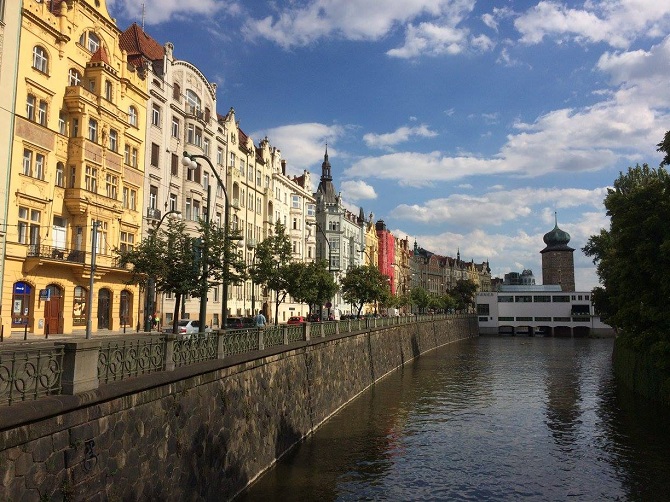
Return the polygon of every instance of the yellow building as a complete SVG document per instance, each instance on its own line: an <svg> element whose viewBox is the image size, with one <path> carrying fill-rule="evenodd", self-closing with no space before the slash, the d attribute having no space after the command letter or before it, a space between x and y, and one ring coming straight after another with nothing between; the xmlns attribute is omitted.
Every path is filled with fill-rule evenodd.
<svg viewBox="0 0 670 502"><path fill-rule="evenodd" d="M90 319L91 331L136 327L138 292L136 287L127 285L129 273L116 265L115 249L133 246L140 238L142 215L145 129L147 93L144 72L126 63L126 55L119 46L119 30L108 12L105 0L90 2L82 0L25 0L23 4L16 92L16 106L7 220L5 271L3 278L2 319L4 334L27 331L43 334L84 332Z"/></svg>

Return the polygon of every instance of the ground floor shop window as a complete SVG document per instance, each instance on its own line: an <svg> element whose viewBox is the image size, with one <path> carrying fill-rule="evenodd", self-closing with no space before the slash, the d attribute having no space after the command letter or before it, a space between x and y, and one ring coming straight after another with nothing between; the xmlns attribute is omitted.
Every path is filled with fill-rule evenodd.
<svg viewBox="0 0 670 502"><path fill-rule="evenodd" d="M32 289L30 284L23 282L16 282L13 287L12 306L12 326L22 326L28 323L28 319L30 312Z"/></svg>
<svg viewBox="0 0 670 502"><path fill-rule="evenodd" d="M76 286L74 291L73 306L73 326L86 326L86 313L87 291L86 289L80 286Z"/></svg>

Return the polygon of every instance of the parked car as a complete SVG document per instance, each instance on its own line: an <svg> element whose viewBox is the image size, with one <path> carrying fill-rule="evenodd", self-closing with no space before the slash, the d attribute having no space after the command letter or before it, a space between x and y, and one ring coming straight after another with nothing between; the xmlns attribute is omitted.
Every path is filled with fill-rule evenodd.
<svg viewBox="0 0 670 502"><path fill-rule="evenodd" d="M226 322L226 329L241 329L252 328L256 327L255 320L251 317L227 317Z"/></svg>
<svg viewBox="0 0 670 502"><path fill-rule="evenodd" d="M305 317L303 316L292 316L287 320L287 325L296 325L305 324L307 321Z"/></svg>
<svg viewBox="0 0 670 502"><path fill-rule="evenodd" d="M311 313L313 314L309 314L307 318L309 322L320 322L321 320L320 315L317 313Z"/></svg>
<svg viewBox="0 0 670 502"><path fill-rule="evenodd" d="M177 334L188 335L194 334L204 331L201 330L199 320L186 319L182 319L177 322ZM173 329L172 324L164 326L163 331L165 333L172 333ZM205 324L204 332L212 332L211 328Z"/></svg>

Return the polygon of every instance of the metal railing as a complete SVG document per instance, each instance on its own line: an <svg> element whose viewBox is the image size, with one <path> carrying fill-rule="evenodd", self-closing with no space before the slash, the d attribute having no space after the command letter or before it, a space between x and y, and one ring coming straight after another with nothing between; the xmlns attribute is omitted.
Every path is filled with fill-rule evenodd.
<svg viewBox="0 0 670 502"><path fill-rule="evenodd" d="M148 336L127 338L116 338L103 341L98 357L98 377L101 384L165 370L165 338L160 336L152 335Z"/></svg>
<svg viewBox="0 0 670 502"><path fill-rule="evenodd" d="M91 361L90 372L97 371L99 386L152 373L167 371L183 366L313 339L358 332L368 329L449 318L466 317L467 315L429 315L405 317L351 319L294 325L269 325L264 328L251 328L185 335L163 334L121 335L117 337L102 337L97 348L97 358ZM10 405L18 401L34 400L44 396L63 393L62 377L65 364L76 365L77 348L68 348L68 354L74 354L74 358L64 358L66 343L74 347L78 343L58 342L36 342L11 343L0 348L0 405ZM71 367L66 373L77 375ZM91 351L89 347L81 348L82 352ZM67 381L66 392L73 382Z"/></svg>
<svg viewBox="0 0 670 502"><path fill-rule="evenodd" d="M0 349L0 405L10 405L18 401L34 400L49 395L60 394L62 389L61 382L64 348L52 344L48 345L30 346L32 344L19 344Z"/></svg>

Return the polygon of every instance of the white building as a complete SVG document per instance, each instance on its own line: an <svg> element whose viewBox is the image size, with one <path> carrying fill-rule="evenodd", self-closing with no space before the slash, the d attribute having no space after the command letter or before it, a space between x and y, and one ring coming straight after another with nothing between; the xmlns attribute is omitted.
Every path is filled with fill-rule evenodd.
<svg viewBox="0 0 670 502"><path fill-rule="evenodd" d="M573 292L561 291L560 285L547 285L543 286L502 286L499 292L481 292L477 294L477 310L480 334L487 335L493 334L530 336L534 335L555 336L614 336L613 328L603 323L594 311L590 292Z"/></svg>

